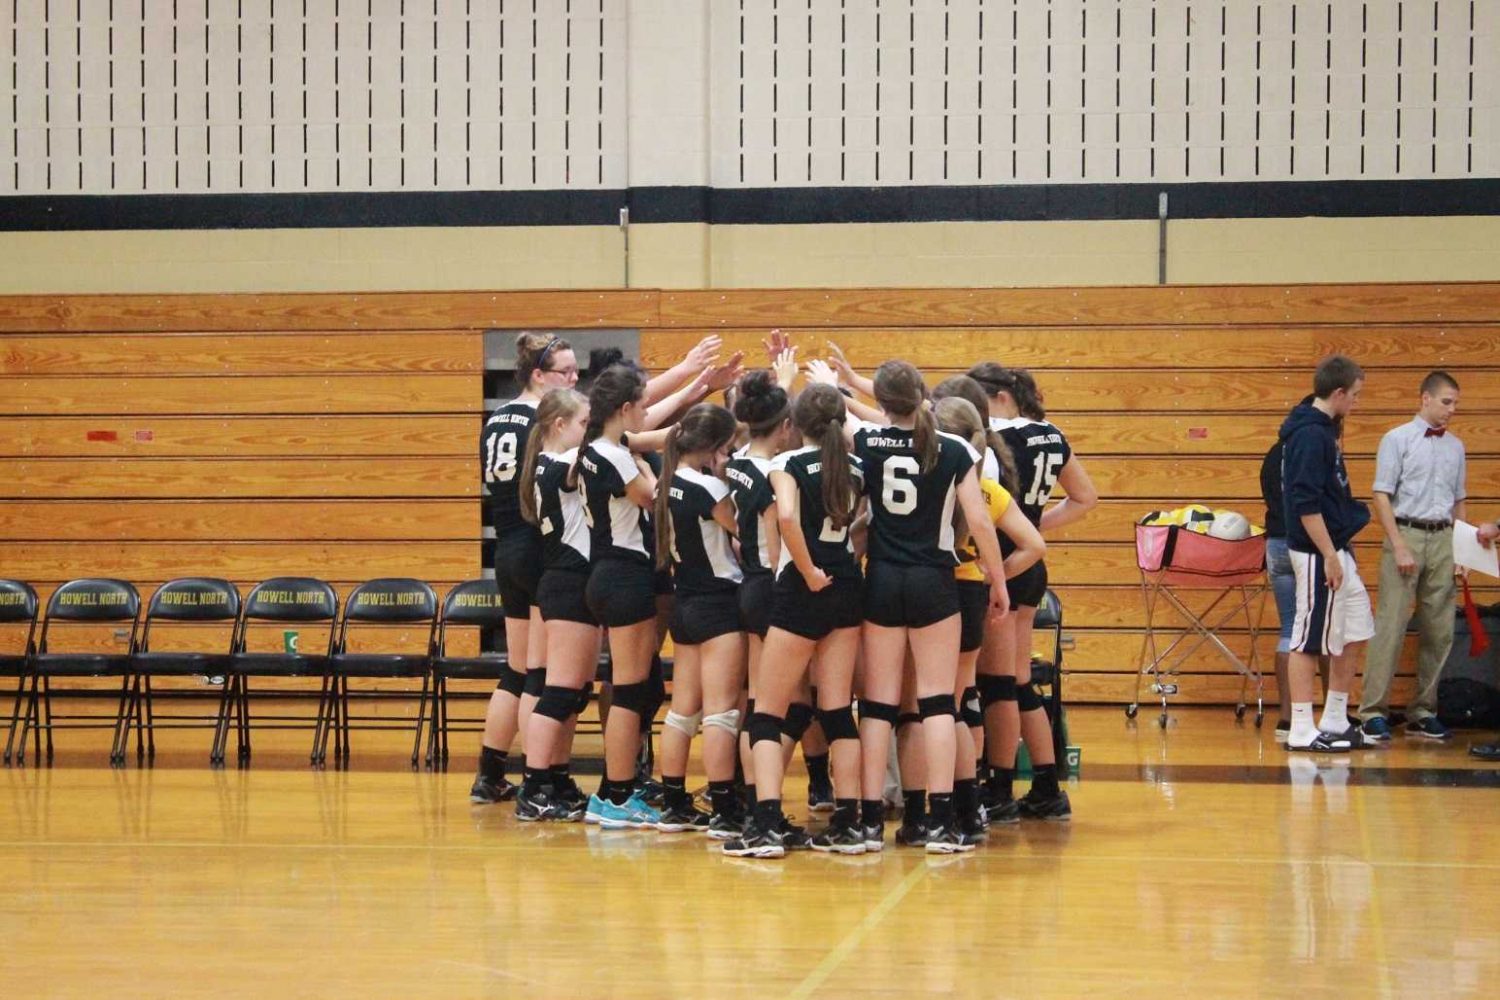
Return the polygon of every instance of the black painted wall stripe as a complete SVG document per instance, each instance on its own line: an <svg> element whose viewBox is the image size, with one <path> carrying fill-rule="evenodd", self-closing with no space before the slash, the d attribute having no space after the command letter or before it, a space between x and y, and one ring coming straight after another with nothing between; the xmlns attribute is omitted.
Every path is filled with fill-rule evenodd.
<svg viewBox="0 0 1500 1000"><path fill-rule="evenodd" d="M703 187L638 187L633 189L454 192L0 196L0 231L231 229L273 228L617 225L619 208L629 206L632 221L640 223L811 224L955 221L1091 221L1156 219L1158 194L1167 192L1173 219L1500 215L1500 177L1483 179L1283 182L1212 182L1173 184L1081 184L958 186L809 187L714 189Z"/></svg>

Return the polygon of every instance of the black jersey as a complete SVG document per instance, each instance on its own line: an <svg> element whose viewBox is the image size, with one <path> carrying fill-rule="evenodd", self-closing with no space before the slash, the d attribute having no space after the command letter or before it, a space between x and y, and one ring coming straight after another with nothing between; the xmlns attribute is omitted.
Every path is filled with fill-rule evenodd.
<svg viewBox="0 0 1500 1000"><path fill-rule="evenodd" d="M562 454L543 453L539 455L535 478L535 489L540 532L543 542L543 567L548 570L555 569L587 572L589 564L590 537L581 490L567 486L568 474L576 454L576 449Z"/></svg>
<svg viewBox="0 0 1500 1000"><path fill-rule="evenodd" d="M931 470L922 473L921 461L913 445L913 432L893 427L863 428L856 433L854 448L864 467L871 510L868 558L907 565L926 565L949 568L958 565L954 521L958 484L975 464L979 455L960 437L939 432L939 455Z"/></svg>
<svg viewBox="0 0 1500 1000"><path fill-rule="evenodd" d="M768 479L773 460L751 456L743 451L728 462L725 472L735 505L741 563L745 573L771 572L767 539L762 524L762 518L766 509L774 503L774 494Z"/></svg>
<svg viewBox="0 0 1500 1000"><path fill-rule="evenodd" d="M1017 469L1017 488L1014 499L1033 525L1039 525L1042 512L1050 501L1061 470L1071 456L1071 449L1064 434L1049 422L1018 418L1011 420L992 419L991 428L999 432L1011 448Z"/></svg>
<svg viewBox="0 0 1500 1000"><path fill-rule="evenodd" d="M654 564L654 534L647 511L628 498L625 488L641 474L633 455L621 444L600 438L590 443L581 457L579 483L583 491L586 517L591 528L591 560L596 561L613 558Z"/></svg>
<svg viewBox="0 0 1500 1000"><path fill-rule="evenodd" d="M518 496L520 464L525 452L537 405L535 401L513 399L495 411L483 426L480 441L480 459L484 492L488 502L489 520L498 538L519 531L534 530L521 516Z"/></svg>
<svg viewBox="0 0 1500 1000"><path fill-rule="evenodd" d="M810 446L782 453L771 463L771 471L783 471L792 477L799 491L800 524L812 561L830 577L861 577L859 565L855 558L847 527L836 528L827 516L822 494L821 451L818 447ZM865 492L864 480L859 459L851 454L849 460L856 494ZM778 574L794 563L787 546L782 544L777 569Z"/></svg>
<svg viewBox="0 0 1500 1000"><path fill-rule="evenodd" d="M714 518L714 507L729 494L729 487L716 477L694 469L680 468L675 474L670 484L663 484L669 491L668 505L672 519L671 552L675 588L678 595L734 590L744 578L741 568L734 555L731 536Z"/></svg>

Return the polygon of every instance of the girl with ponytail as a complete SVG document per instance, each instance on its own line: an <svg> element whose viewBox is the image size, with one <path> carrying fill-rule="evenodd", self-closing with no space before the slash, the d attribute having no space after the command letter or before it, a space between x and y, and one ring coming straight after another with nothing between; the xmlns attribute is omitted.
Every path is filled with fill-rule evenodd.
<svg viewBox="0 0 1500 1000"><path fill-rule="evenodd" d="M1003 561L977 476L979 455L966 440L939 432L926 402L922 374L906 361L887 361L874 374L875 397L889 425L857 431L853 450L863 469L871 507L864 617L865 670L861 730L865 838L867 847L879 848L883 842L883 788L891 730L899 719L904 666L909 649L915 669L914 683L923 746L930 817L906 814L898 843L924 846L930 854L971 851L983 832L972 823L959 826L954 809L956 690L961 633L960 602L953 569L960 563L953 520L955 505L962 510L984 571L990 581L988 605L994 613L1008 610Z"/></svg>

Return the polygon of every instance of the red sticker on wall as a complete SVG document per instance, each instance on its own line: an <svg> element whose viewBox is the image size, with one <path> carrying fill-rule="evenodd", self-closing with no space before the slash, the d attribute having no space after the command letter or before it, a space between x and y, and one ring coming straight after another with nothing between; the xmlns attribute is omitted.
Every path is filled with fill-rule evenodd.
<svg viewBox="0 0 1500 1000"><path fill-rule="evenodd" d="M1198 440L1207 439L1209 435L1207 427L1192 427L1188 429L1188 438Z"/></svg>
<svg viewBox="0 0 1500 1000"><path fill-rule="evenodd" d="M154 441L154 431L149 429L143 429L134 431L134 438L136 442L150 442Z"/></svg>
<svg viewBox="0 0 1500 1000"><path fill-rule="evenodd" d="M86 432L86 440L90 442L114 442L118 440L118 436L115 431L107 430L91 430Z"/></svg>

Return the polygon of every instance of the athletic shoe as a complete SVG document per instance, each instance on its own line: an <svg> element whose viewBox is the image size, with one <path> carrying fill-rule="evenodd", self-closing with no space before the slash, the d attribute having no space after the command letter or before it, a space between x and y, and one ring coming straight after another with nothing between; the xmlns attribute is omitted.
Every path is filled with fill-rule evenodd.
<svg viewBox="0 0 1500 1000"><path fill-rule="evenodd" d="M903 819L894 836L894 841L898 846L911 847L921 847L926 844L928 837L928 830L925 823L913 822Z"/></svg>
<svg viewBox="0 0 1500 1000"><path fill-rule="evenodd" d="M877 853L883 851L884 843L884 824L866 824L861 827L866 851Z"/></svg>
<svg viewBox="0 0 1500 1000"><path fill-rule="evenodd" d="M793 824L789 817L783 815L779 831L785 850L792 851L809 850L811 846L811 838L805 828Z"/></svg>
<svg viewBox="0 0 1500 1000"><path fill-rule="evenodd" d="M586 823L596 824L603 829L633 829L637 824L633 821L631 811L627 808L628 804L617 804L596 795L590 797L584 818Z"/></svg>
<svg viewBox="0 0 1500 1000"><path fill-rule="evenodd" d="M1020 804L1014 797L1001 801L997 801L994 805L987 808L986 813L988 825L1013 825L1020 822Z"/></svg>
<svg viewBox="0 0 1500 1000"><path fill-rule="evenodd" d="M1325 753L1348 753L1353 747L1349 740L1319 732L1310 743L1303 745L1294 744L1289 741L1284 745L1285 749L1290 752Z"/></svg>
<svg viewBox="0 0 1500 1000"><path fill-rule="evenodd" d="M856 825L844 823L834 823L811 839L811 849L816 852L849 855L859 855L865 853L866 849L863 831Z"/></svg>
<svg viewBox="0 0 1500 1000"><path fill-rule="evenodd" d="M928 830L924 845L927 852L931 854L952 854L973 851L977 842L952 824Z"/></svg>
<svg viewBox="0 0 1500 1000"><path fill-rule="evenodd" d="M979 815L968 817L959 817L956 822L960 832L975 843L984 843L988 838L988 826L983 819L983 810L981 809Z"/></svg>
<svg viewBox="0 0 1500 1000"><path fill-rule="evenodd" d="M1350 725L1346 731L1339 733L1324 732L1333 739L1347 741L1350 745L1351 750L1358 749L1368 749L1378 745L1373 741L1368 739L1364 736L1362 726Z"/></svg>
<svg viewBox="0 0 1500 1000"><path fill-rule="evenodd" d="M648 777L641 780L638 785L636 794L641 797L643 803L652 808L659 809L665 804L665 789L662 783Z"/></svg>
<svg viewBox="0 0 1500 1000"><path fill-rule="evenodd" d="M491 782L482 775L477 775L469 793L471 803L478 804L493 804L514 799L518 791L518 786L503 777L497 782Z"/></svg>
<svg viewBox="0 0 1500 1000"><path fill-rule="evenodd" d="M1481 760L1495 762L1500 762L1500 744L1481 744L1479 745L1472 745L1469 749L1469 754L1474 757Z"/></svg>
<svg viewBox="0 0 1500 1000"><path fill-rule="evenodd" d="M743 835L726 841L720 846L723 854L735 857L768 858L779 858L785 855L786 849L781 832L777 830L762 830L754 822L747 824Z"/></svg>
<svg viewBox="0 0 1500 1000"><path fill-rule="evenodd" d="M531 793L523 787L516 797L516 818L523 822L533 822L565 819L568 813L567 807L558 802L549 789L544 786Z"/></svg>
<svg viewBox="0 0 1500 1000"><path fill-rule="evenodd" d="M668 808L663 810L655 826L658 831L666 833L695 832L707 832L711 819L710 815L697 809L690 804L680 808Z"/></svg>
<svg viewBox="0 0 1500 1000"><path fill-rule="evenodd" d="M1037 795L1034 791L1030 791L1018 801L1018 807L1021 815L1030 819L1058 822L1065 822L1071 820L1071 807L1069 798L1066 792L1059 789L1054 796Z"/></svg>
<svg viewBox="0 0 1500 1000"><path fill-rule="evenodd" d="M1387 743L1391 738L1392 732L1389 723L1384 717L1376 716L1360 724L1359 730L1366 742L1375 743Z"/></svg>
<svg viewBox="0 0 1500 1000"><path fill-rule="evenodd" d="M584 817L589 796L586 796L570 776L564 778L561 782L554 785L553 794L553 800L566 810L568 820L575 822Z"/></svg>
<svg viewBox="0 0 1500 1000"><path fill-rule="evenodd" d="M1409 722L1406 727L1407 736L1439 741L1449 740L1452 731L1435 717L1431 716Z"/></svg>
<svg viewBox="0 0 1500 1000"><path fill-rule="evenodd" d="M640 829L649 829L656 828L661 821L662 817L661 810L649 804L642 789L636 789L624 805L630 817L631 826Z"/></svg>
<svg viewBox="0 0 1500 1000"><path fill-rule="evenodd" d="M808 794L808 807L810 812L817 813L823 813L832 812L835 808L834 793L831 785L809 785Z"/></svg>
<svg viewBox="0 0 1500 1000"><path fill-rule="evenodd" d="M715 840L726 841L738 838L745 834L747 826L747 817L741 814L721 815L715 814L709 820L708 825L705 831L708 837Z"/></svg>

